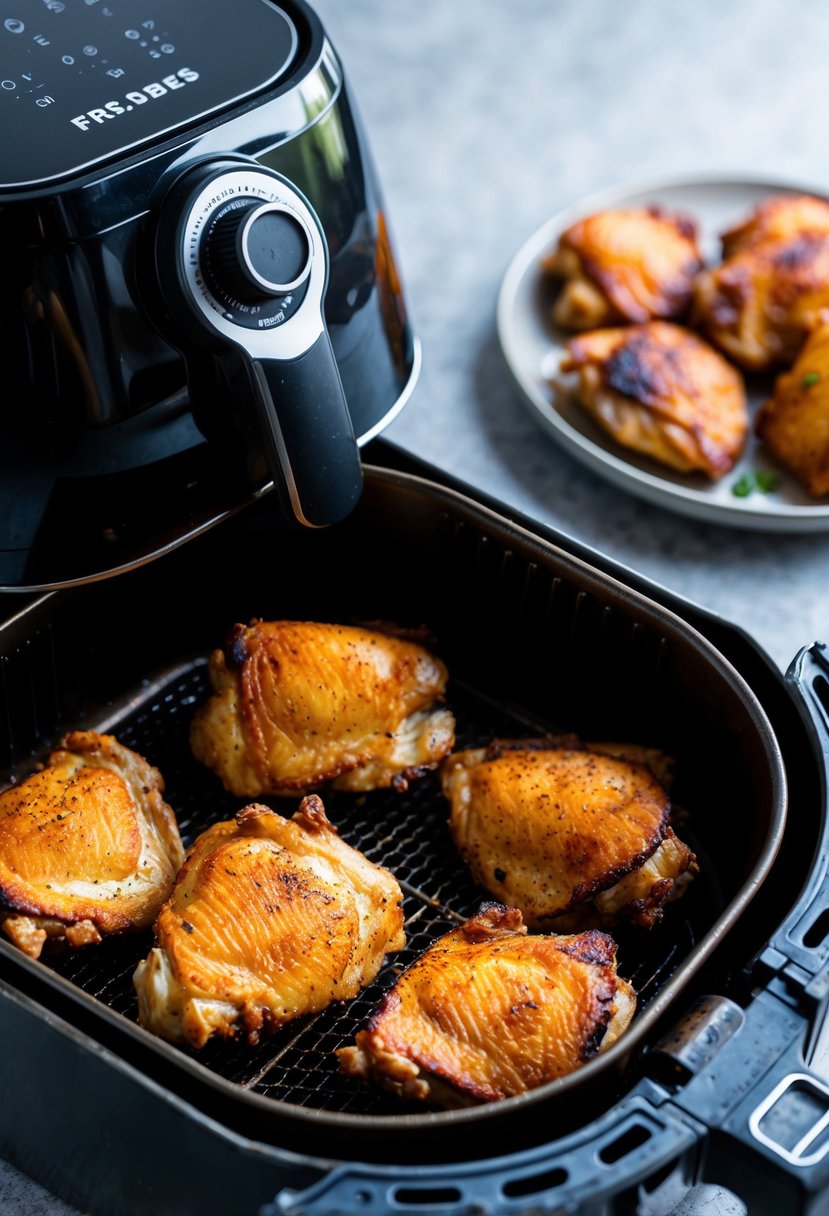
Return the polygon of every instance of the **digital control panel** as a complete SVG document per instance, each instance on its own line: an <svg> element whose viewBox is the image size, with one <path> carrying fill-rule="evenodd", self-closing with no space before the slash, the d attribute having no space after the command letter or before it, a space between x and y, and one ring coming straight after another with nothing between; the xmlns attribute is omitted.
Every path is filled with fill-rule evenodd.
<svg viewBox="0 0 829 1216"><path fill-rule="evenodd" d="M277 82L295 59L299 36L291 19L269 0L5 0L0 8L0 190L38 186L77 173L151 140L162 138Z"/></svg>

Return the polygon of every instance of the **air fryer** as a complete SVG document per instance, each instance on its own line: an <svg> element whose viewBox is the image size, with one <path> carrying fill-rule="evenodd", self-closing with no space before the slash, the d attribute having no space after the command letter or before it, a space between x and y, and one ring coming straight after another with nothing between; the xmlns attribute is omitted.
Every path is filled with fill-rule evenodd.
<svg viewBox="0 0 829 1216"><path fill-rule="evenodd" d="M196 9L174 0L151 12L135 0L70 3L20 0L0 26L0 234L5 250L0 332L7 387L0 410L0 590L32 590L95 579L164 552L273 488L285 525L325 526L348 515L361 494L360 446L380 431L403 404L416 378L418 360L381 193L340 62L314 13L301 2L203 0Z"/></svg>

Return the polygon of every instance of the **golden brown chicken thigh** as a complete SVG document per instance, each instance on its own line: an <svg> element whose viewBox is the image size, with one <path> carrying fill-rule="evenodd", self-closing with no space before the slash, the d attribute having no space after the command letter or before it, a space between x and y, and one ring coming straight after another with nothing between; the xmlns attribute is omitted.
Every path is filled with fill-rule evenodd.
<svg viewBox="0 0 829 1216"><path fill-rule="evenodd" d="M299 812L289 821L262 806L249 805L232 820L215 824L197 839L155 924L156 944L134 974L141 1024L164 1038L201 1048L212 1035L231 1036L242 1030L254 1044L263 1030L269 1031L302 1014L318 1011L333 1001L350 998L375 977L387 954L404 946L402 895L394 877L341 840L315 794L303 799Z"/></svg>
<svg viewBox="0 0 829 1216"><path fill-rule="evenodd" d="M829 231L823 227L792 232L784 237L753 241L747 238L737 241L737 251L717 266L700 274L696 280L693 320L717 346L739 365L749 371L762 372L790 364L797 356L810 330L820 319L822 311L829 308Z"/></svg>
<svg viewBox="0 0 829 1216"><path fill-rule="evenodd" d="M636 997L630 985L616 974L615 945L610 937L595 930L575 936L528 936L518 911L491 903L457 929L437 940L400 978L352 1045L337 1052L342 1072L388 1088L404 1099L453 1107L489 1102L520 1094L572 1072L615 1041L627 1027L635 1011Z"/></svg>
<svg viewBox="0 0 829 1216"><path fill-rule="evenodd" d="M691 303L694 274L702 267L694 221L683 215L671 216L656 207L604 210L575 223L562 234L555 252L543 260L542 267L548 275L564 281L551 316L556 325L574 331L627 322L643 323L656 318L673 319L682 317Z"/></svg>
<svg viewBox="0 0 829 1216"><path fill-rule="evenodd" d="M477 882L499 900L519 909L530 926L610 924L626 918L649 928L661 917L665 901L676 892L679 878L696 867L694 856L669 827L670 798L649 767L632 758L583 747L506 745L455 753L445 761L441 771L443 789L451 808L450 826L457 846ZM568 913L569 921L556 920Z"/></svg>
<svg viewBox="0 0 829 1216"><path fill-rule="evenodd" d="M756 432L779 462L788 469L812 496L819 497L829 494L829 324L823 324L812 333L791 370L778 376L772 397L762 404L755 421Z"/></svg>
<svg viewBox="0 0 829 1216"><path fill-rule="evenodd" d="M162 776L141 756L118 743L114 737L93 732L71 732L41 770L0 794L0 926L22 951L37 959L47 939L75 947L101 941L101 936L149 926L171 889L184 853L173 812L164 801Z"/></svg>
<svg viewBox="0 0 829 1216"><path fill-rule="evenodd" d="M454 745L454 717L440 704L448 677L444 665L421 646L377 631L341 625L289 621L256 623L237 626L227 646L211 655L209 671L214 694L192 723L191 744L195 756L215 771L230 792L249 797L305 791L330 781L336 788L359 791L393 785L404 788L407 780L436 765Z"/></svg>
<svg viewBox="0 0 829 1216"><path fill-rule="evenodd" d="M749 419L744 385L740 374L698 337L682 327L663 322L653 322L646 325L598 330L569 340L561 373L578 372L578 383L572 396L618 444L684 473L701 472L713 481L732 469L745 444Z"/></svg>
<svg viewBox="0 0 829 1216"><path fill-rule="evenodd" d="M829 202L810 195L792 194L771 196L756 207L748 218L724 232L721 237L723 258L728 258L741 251L752 248L768 240L778 240L790 237L806 231L829 232Z"/></svg>

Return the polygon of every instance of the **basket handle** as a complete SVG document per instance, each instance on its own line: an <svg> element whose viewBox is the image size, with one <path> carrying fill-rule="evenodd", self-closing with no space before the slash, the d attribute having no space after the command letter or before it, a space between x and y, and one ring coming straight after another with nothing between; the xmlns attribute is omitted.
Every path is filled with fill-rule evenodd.
<svg viewBox="0 0 829 1216"><path fill-rule="evenodd" d="M786 673L786 681L813 748L819 758L819 803L822 819L819 838L807 881L788 913L757 960L757 973L764 972L766 976L785 975L804 990L807 1001L811 1006L814 1029L818 1029L823 1022L829 990L829 817L827 813L827 772L829 768L829 652L825 644L818 642L800 651ZM799 809L795 803L790 812L790 831L798 832L793 818Z"/></svg>
<svg viewBox="0 0 829 1216"><path fill-rule="evenodd" d="M671 1104L706 1128L706 1143L698 1180L723 1185L745 1201L750 1213L772 1213L776 1216L809 1216L826 1208L814 1206L829 1186L829 1085L807 1062L811 1020L780 993L768 989L758 994L744 1010L723 998L713 998L732 1008L735 1026L723 1046L710 1050L697 1074L683 1077L682 1047L675 1051L670 1041L657 1046L651 1054L652 1062L664 1051L674 1056L677 1067L674 1086L663 1076Z"/></svg>

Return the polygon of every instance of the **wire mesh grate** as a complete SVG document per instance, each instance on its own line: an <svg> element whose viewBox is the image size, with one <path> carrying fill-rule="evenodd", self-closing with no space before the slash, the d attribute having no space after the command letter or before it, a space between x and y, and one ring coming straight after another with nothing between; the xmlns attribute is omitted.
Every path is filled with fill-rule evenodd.
<svg viewBox="0 0 829 1216"><path fill-rule="evenodd" d="M328 816L347 842L393 871L403 890L408 945L385 965L374 981L352 1001L333 1004L319 1014L298 1018L253 1047L243 1040L211 1040L198 1054L183 1046L180 1050L224 1078L280 1102L358 1114L398 1113L399 1103L339 1074L335 1051L350 1042L402 970L431 943L475 911L488 896L473 883L453 844L438 776L432 772L401 794L387 789L360 795L332 792L323 796ZM188 738L192 712L209 694L206 666L197 662L165 679L145 684L118 715L103 724L125 744L148 758L164 775L167 799L175 810L186 845L214 822L232 817L245 801L226 793L215 776L192 758ZM703 880L681 904L668 909L663 926L649 936L631 929L617 933L620 973L634 982L641 1012L679 965L719 912L719 896ZM137 1020L137 1004L132 983L133 972L152 944L150 933L106 940L98 947L48 957L45 964L130 1021ZM456 716L458 747L480 746L496 736L523 737L555 728L553 723L530 722L519 710L494 704L475 689L454 684L447 695ZM270 804L282 814L293 814L295 800L273 799ZM703 876L714 869L703 865Z"/></svg>

